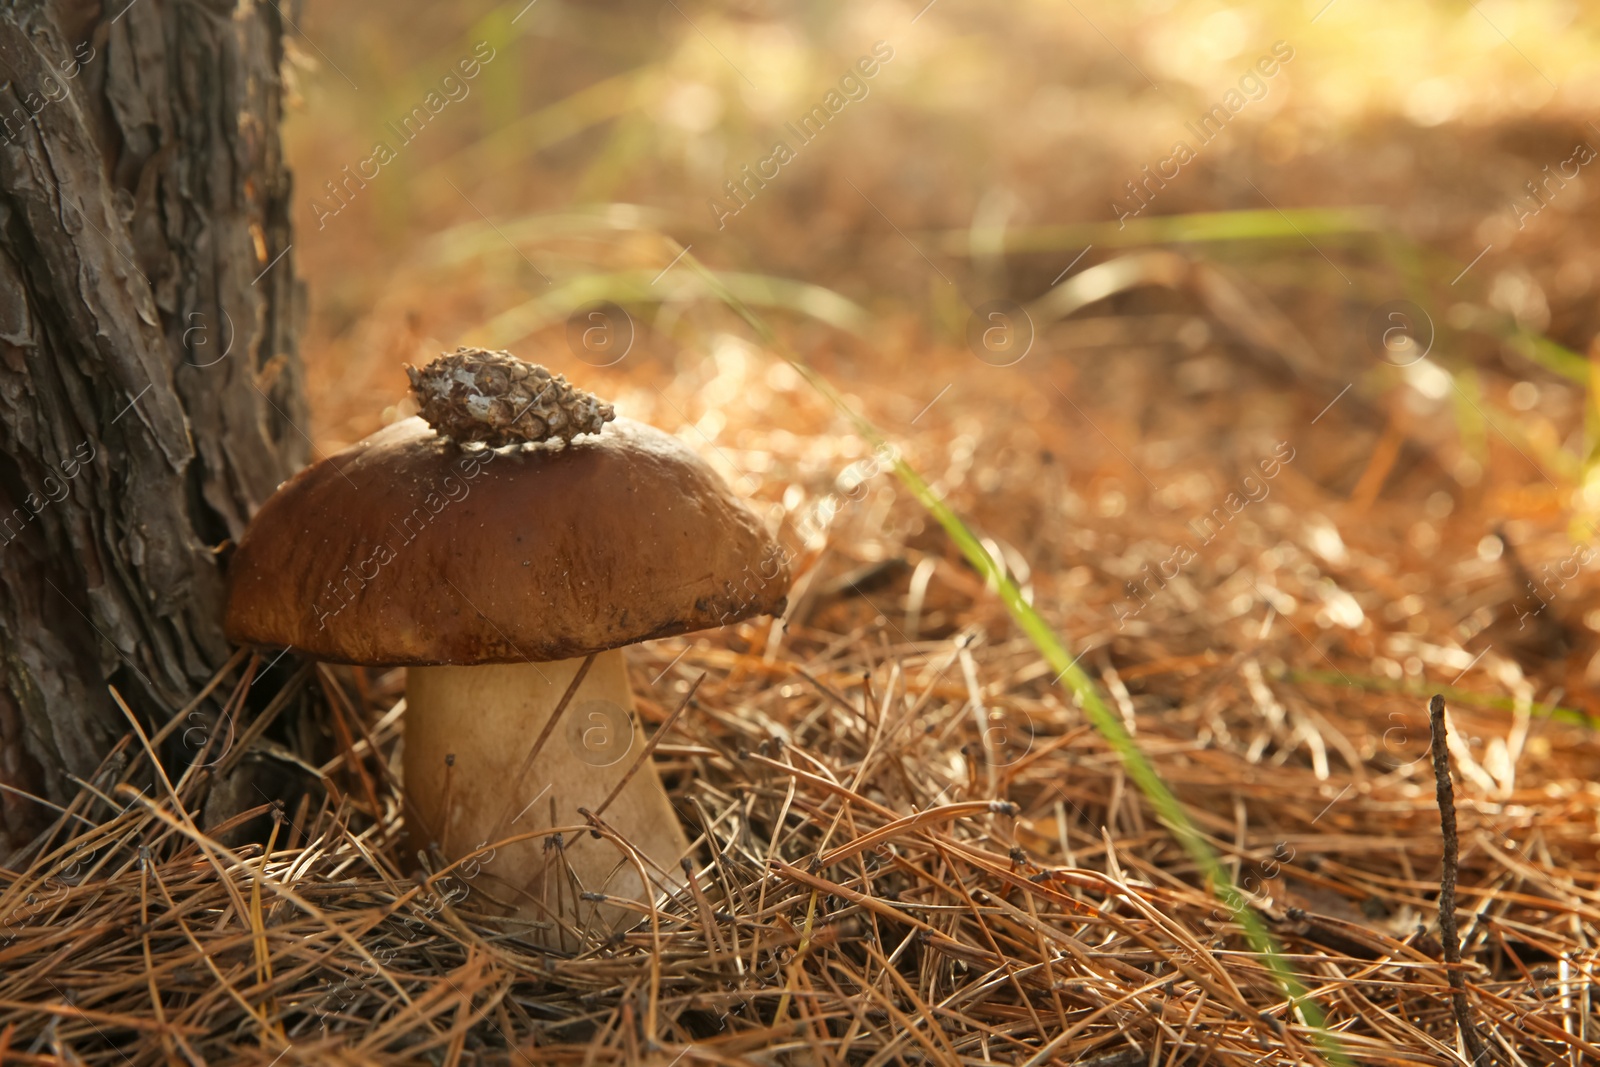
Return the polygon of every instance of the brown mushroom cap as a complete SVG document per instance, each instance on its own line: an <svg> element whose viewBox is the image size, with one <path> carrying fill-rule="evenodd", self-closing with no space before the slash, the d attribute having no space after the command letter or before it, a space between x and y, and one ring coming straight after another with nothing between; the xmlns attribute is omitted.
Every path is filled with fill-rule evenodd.
<svg viewBox="0 0 1600 1067"><path fill-rule="evenodd" d="M278 489L257 514L232 558L225 630L237 643L292 647L323 660L378 665L475 664L558 660L783 611L790 578L785 554L709 466L675 438L651 426L619 418L602 431L565 444L463 449L411 417L305 469Z"/></svg>

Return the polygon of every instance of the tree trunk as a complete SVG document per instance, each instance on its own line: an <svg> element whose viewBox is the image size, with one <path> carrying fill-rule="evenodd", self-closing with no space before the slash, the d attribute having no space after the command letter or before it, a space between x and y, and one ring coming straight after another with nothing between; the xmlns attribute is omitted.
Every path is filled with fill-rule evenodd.
<svg viewBox="0 0 1600 1067"><path fill-rule="evenodd" d="M281 154L281 17L277 6L194 0L0 1L0 784L0 858L56 813L16 791L63 803L78 790L68 775L87 776L128 727L107 686L150 721L166 720L225 662L230 652L222 631L222 547L309 450L295 333L301 299L291 266L288 174Z"/></svg>

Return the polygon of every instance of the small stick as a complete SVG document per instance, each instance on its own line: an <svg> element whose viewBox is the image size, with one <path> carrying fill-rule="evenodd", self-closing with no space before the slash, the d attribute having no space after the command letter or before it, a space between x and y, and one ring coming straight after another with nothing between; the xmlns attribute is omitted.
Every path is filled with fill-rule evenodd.
<svg viewBox="0 0 1600 1067"><path fill-rule="evenodd" d="M688 691L677 709L671 713L652 737L634 763L594 812L595 817L602 816L606 810L640 768L651 756L661 739L668 733L694 696L695 692L706 676L704 671L691 684Z"/></svg>
<svg viewBox="0 0 1600 1067"><path fill-rule="evenodd" d="M452 796L453 776L453 770L456 760L455 753L447 752L445 756L445 778L443 803L441 809L445 816L445 825L443 833L437 844L441 854L446 856L450 854L448 840Z"/></svg>
<svg viewBox="0 0 1600 1067"><path fill-rule="evenodd" d="M1441 940L1454 1013L1462 1039L1473 1065L1493 1062L1478 1030L1459 965L1463 959L1455 910L1456 885L1458 876L1459 846L1448 750L1446 744L1445 702L1443 695L1432 696L1429 707L1432 760L1436 783L1436 797L1440 814L1444 853L1439 908Z"/></svg>
<svg viewBox="0 0 1600 1067"><path fill-rule="evenodd" d="M714 959L725 950L717 930L713 911L706 896L697 883L695 865L692 859L685 855L680 861L680 867L699 916L706 947L708 959Z"/></svg>

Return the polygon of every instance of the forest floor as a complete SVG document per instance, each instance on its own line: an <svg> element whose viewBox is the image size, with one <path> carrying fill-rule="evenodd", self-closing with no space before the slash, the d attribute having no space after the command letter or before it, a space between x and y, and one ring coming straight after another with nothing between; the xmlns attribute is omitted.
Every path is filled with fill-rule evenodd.
<svg viewBox="0 0 1600 1067"><path fill-rule="evenodd" d="M1339 8L1314 25L1292 4L1265 4L1238 27L1189 6L1086 26L1048 4L995 32L975 10L877 5L781 36L760 4L735 17L690 8L698 31L623 3L459 25L425 12L409 36L387 29L387 95L337 112L323 65L305 62L307 124L291 147L305 200L297 254L312 297L307 359L318 443L329 452L408 412L402 369L466 342L508 348L614 400L620 412L678 433L747 496L797 554L789 614L630 650L642 717L659 726L705 675L655 757L696 841L695 892L678 892L636 930L552 955L520 937L462 866L428 875L399 853L403 673L281 665L282 702L305 721L273 743L328 782L275 820L269 845L204 822L204 774L188 773L153 807L85 798L3 897L20 902L0 944L0 1062L456 1062L691 1063L1466 1063L1448 975L1464 977L1474 1027L1501 1064L1600 1061L1600 743L1600 569L1595 559L1600 213L1593 64L1570 59L1592 27L1484 39L1429 23L1438 70L1397 71L1405 40L1365 41ZM1265 924L1278 955L1263 956L1062 674L1018 626L1002 597L848 417L706 289L677 241L771 320L782 344L835 385L966 524L1066 647ZM319 226L311 199L381 124L482 37L496 44L470 113ZM894 47L866 94L719 228L706 202L748 162L881 37ZM1444 963L1438 912L1444 849L1429 746L1428 700L1446 696L1459 830L1460 965ZM624 307L635 345L607 367L569 343L568 314L602 298ZM1278 74L1205 144L1185 127L1270 54ZM971 338L999 299L1028 344L999 354ZM1197 150L1140 210L1124 184L1173 159L1175 137ZM263 662L240 655L216 688L240 702ZM742 69L804 87L769 99L741 92ZM1171 39L1188 31L1210 66L1179 72ZM326 45L339 31L311 15L304 29ZM148 766L130 736L125 781ZM469 891L451 902L437 891L447 874Z"/></svg>

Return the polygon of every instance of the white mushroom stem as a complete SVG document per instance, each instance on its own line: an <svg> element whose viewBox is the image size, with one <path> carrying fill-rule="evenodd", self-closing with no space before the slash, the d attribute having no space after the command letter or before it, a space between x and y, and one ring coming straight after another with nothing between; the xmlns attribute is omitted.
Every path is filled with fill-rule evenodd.
<svg viewBox="0 0 1600 1067"><path fill-rule="evenodd" d="M645 742L636 720L622 652L601 652L524 774L518 775L580 667L582 659L525 664L413 667L408 672L403 770L414 848L434 844L450 860L487 844L553 827L566 827L559 840L543 835L497 847L487 863L463 865L490 895L515 906L522 917L555 923L543 940L576 949L573 931L588 930L602 938L641 919L647 895L636 865L614 841L594 838L578 808L596 812L639 761ZM655 886L682 884L680 864L688 845L652 762L646 758L600 816L603 821L642 854L642 861ZM632 909L582 900L586 891L641 903Z"/></svg>

